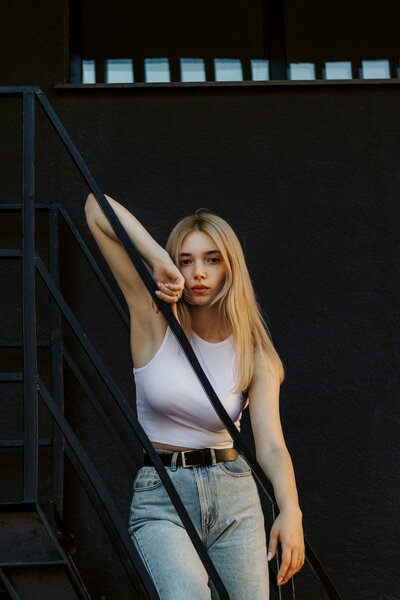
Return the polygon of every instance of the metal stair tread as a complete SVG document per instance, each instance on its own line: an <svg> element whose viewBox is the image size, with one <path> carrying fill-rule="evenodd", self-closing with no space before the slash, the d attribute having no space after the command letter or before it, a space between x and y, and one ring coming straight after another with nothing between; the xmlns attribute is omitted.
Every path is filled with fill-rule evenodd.
<svg viewBox="0 0 400 600"><path fill-rule="evenodd" d="M24 511L4 511L0 512L0 567L4 565L28 563L52 563L55 561L64 561L62 556L56 547L40 516L37 511L31 509Z"/></svg>

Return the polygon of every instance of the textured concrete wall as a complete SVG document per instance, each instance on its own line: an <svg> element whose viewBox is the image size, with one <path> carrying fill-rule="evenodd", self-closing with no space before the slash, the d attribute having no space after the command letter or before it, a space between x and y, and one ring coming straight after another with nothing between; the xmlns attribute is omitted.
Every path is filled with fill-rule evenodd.
<svg viewBox="0 0 400 600"><path fill-rule="evenodd" d="M399 478L397 442L399 381L398 368L399 317L398 246L400 129L397 85L388 84L287 86L108 90L51 90L68 77L64 6L8 2L1 7L13 19L2 38L9 51L0 57L4 84L39 84L44 88L103 190L130 208L162 244L177 219L203 205L227 218L242 239L254 284L277 348L288 370L281 392L281 413L288 446L293 457L307 536L346 600L395 600L400 585L396 552L399 521L397 497ZM62 229L62 290L126 395L134 402L128 335L66 230ZM67 468L65 520L79 542L76 561L94 597L133 597L111 545L71 469ZM127 518L133 478L66 367L66 413ZM38 116L38 201L62 201L103 265L85 223L83 207L87 189L44 117ZM20 199L20 101L8 99L0 102L0 134L8 143L1 155L1 203ZM2 263L1 335L9 339L18 333L17 267ZM95 373L65 324L66 342L118 427L130 453L137 458L139 451ZM7 391L3 399L7 406L1 434L4 439L19 432L20 406ZM324 595L307 568L297 578L299 599L320 600ZM47 295L41 292L42 336L46 334ZM25 60L28 23L37 49ZM1 218L2 240L19 227ZM20 459L2 460L5 473ZM19 494L15 480L9 484L12 500ZM243 431L250 441L250 427L245 414ZM2 362L7 365L11 359L2 352ZM45 247L44 225L39 236ZM16 321L8 320L12 309ZM10 69L10 56L17 67Z"/></svg>

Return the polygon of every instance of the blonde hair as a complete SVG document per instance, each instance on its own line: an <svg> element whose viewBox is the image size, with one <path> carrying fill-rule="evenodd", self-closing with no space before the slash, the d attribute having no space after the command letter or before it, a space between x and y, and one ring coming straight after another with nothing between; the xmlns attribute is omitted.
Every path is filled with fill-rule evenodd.
<svg viewBox="0 0 400 600"><path fill-rule="evenodd" d="M180 268L180 251L185 238L191 231L201 231L207 233L217 245L222 255L225 264L226 276L223 288L210 305L218 304L218 313L222 328L232 334L234 340L238 367L235 385L237 391L247 394L253 375L254 367L254 352L260 350L269 371L282 383L285 376L284 366L273 344L271 335L258 305L240 242L230 225L222 218L205 209L200 209L194 214L184 218L172 229L165 248L176 265ZM177 306L179 321L186 334L190 339L192 328L192 320L188 303L184 296Z"/></svg>

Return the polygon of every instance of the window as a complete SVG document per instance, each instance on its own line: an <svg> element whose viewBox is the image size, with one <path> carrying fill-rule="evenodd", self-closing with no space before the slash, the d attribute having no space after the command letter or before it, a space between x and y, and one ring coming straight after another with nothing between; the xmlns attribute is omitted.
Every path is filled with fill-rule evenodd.
<svg viewBox="0 0 400 600"><path fill-rule="evenodd" d="M398 24L400 20L400 1L392 0L380 5L344 0L318 0L208 0L196 3L185 0L141 0L116 0L112 3L101 0L69 0L71 31L71 78L73 82L94 83L122 83L264 81L271 79L311 80L316 79L384 79L398 77L400 49L398 41Z"/></svg>
<svg viewBox="0 0 400 600"><path fill-rule="evenodd" d="M88 83L170 82L179 81L197 82L208 81L240 81L254 77L268 79L268 65L266 55L264 0L205 0L196 3L185 0L174 0L167 2L160 0L147 0L140 2L124 0L115 0L111 3L100 0L84 0L77 6L78 0L72 0L75 4L75 25L81 23L75 37L81 64L81 81Z"/></svg>

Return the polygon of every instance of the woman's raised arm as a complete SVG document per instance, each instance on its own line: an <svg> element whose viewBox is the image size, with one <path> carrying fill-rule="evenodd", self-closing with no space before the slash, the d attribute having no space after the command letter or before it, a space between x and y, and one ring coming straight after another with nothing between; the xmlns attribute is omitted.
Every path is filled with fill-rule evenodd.
<svg viewBox="0 0 400 600"><path fill-rule="evenodd" d="M151 297L135 269L124 247L121 243L96 200L94 194L89 194L85 204L85 214L89 229L94 237L98 246L117 281L129 308L131 316L139 327L147 327L155 314ZM160 284L158 294L159 298L170 303L176 303L184 287L184 278L168 254L152 237L136 218L126 208L106 194L106 197L130 238L144 260L150 268L156 282Z"/></svg>

